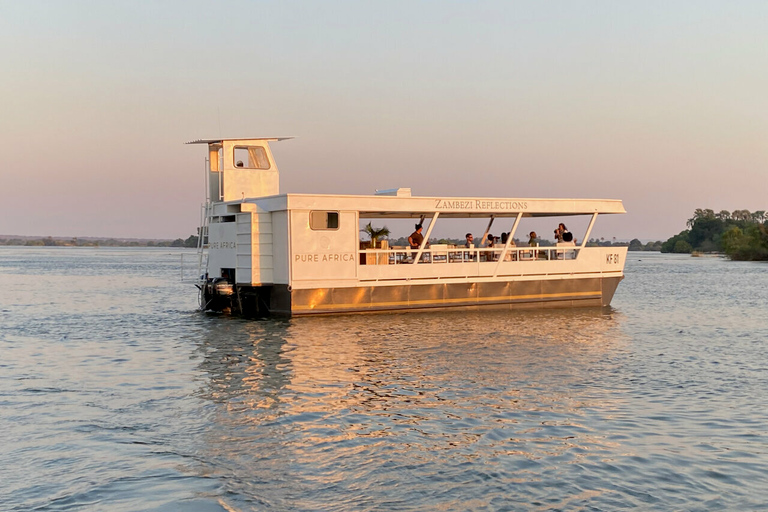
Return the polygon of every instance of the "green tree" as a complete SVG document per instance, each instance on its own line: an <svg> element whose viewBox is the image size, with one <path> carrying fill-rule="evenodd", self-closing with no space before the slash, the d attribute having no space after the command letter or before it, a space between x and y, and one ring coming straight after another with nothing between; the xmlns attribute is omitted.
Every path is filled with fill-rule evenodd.
<svg viewBox="0 0 768 512"><path fill-rule="evenodd" d="M688 239L689 231L685 230L674 236L670 238L662 244L661 249L661 253L668 253L679 252L675 250L677 242L683 241L690 246L690 243Z"/></svg>
<svg viewBox="0 0 768 512"><path fill-rule="evenodd" d="M725 210L721 210L716 216L717 218L721 220L726 221L731 219L731 214L729 211Z"/></svg>
<svg viewBox="0 0 768 512"><path fill-rule="evenodd" d="M184 242L184 247L191 248L197 248L198 244L199 237L196 235L190 235Z"/></svg>
<svg viewBox="0 0 768 512"><path fill-rule="evenodd" d="M751 224L743 230L736 225L723 234L722 239L723 245L726 253L731 259L747 261L768 260L768 230L764 225L756 224Z"/></svg>
<svg viewBox="0 0 768 512"><path fill-rule="evenodd" d="M649 242L645 245L644 250L649 251L661 251L662 246L662 242L660 241L656 241L654 242Z"/></svg>
<svg viewBox="0 0 768 512"><path fill-rule="evenodd" d="M723 221L716 218L713 215L700 218L692 226L688 237L688 241L695 250L702 250L702 245L706 241L712 242L715 246L717 251L719 239L721 235L725 230L725 225Z"/></svg>
<svg viewBox="0 0 768 512"><path fill-rule="evenodd" d="M731 215L732 220L750 220L751 218L751 213L747 210L734 210Z"/></svg>

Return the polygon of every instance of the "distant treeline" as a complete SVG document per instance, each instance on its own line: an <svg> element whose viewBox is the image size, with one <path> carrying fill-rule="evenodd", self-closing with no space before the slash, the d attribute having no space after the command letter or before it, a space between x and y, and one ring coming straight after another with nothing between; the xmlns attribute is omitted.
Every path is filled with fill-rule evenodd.
<svg viewBox="0 0 768 512"><path fill-rule="evenodd" d="M717 213L710 209L696 209L692 218L687 220L687 229L672 237L662 244L661 252L672 253L691 253L698 252L705 253L720 252L735 260L749 261L768 260L768 224L765 211L750 212L746 210L737 210L730 212L723 210Z"/></svg>
<svg viewBox="0 0 768 512"><path fill-rule="evenodd" d="M661 251L662 245L663 245L662 241L648 242L644 244L638 239L634 239L630 241L628 248L629 251Z"/></svg>
<svg viewBox="0 0 768 512"><path fill-rule="evenodd" d="M86 239L73 238L69 239L48 237L36 239L37 238L27 238L23 239L19 238L0 238L0 245L13 246L59 246L82 247L175 247L196 248L198 244L198 236L192 235L186 239L178 238L174 240L141 240L99 239L90 238Z"/></svg>

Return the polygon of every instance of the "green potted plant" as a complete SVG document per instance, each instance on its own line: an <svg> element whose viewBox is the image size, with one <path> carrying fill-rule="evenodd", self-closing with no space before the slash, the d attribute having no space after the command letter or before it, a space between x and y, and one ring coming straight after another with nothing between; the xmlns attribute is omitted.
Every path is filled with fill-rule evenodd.
<svg viewBox="0 0 768 512"><path fill-rule="evenodd" d="M385 226L381 228L377 228L373 227L370 221L364 228L359 231L365 233L370 236L371 240L371 244L372 248L379 248L379 239L387 237L390 233L389 229Z"/></svg>

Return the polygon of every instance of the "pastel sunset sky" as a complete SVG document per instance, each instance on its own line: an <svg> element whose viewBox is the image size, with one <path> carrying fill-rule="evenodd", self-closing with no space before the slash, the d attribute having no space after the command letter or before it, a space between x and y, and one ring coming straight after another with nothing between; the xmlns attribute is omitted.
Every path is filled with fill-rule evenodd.
<svg viewBox="0 0 768 512"><path fill-rule="evenodd" d="M768 210L768 1L379 1L52 1L0 1L0 134L5 148L0 170L0 235L184 238L196 232L203 193L204 147L183 145L198 138L292 136L297 138L271 145L281 171L281 192L371 193L377 188L412 187L414 195L531 198L540 197L621 198L629 214L601 219L592 236L663 240L683 229L694 208Z"/></svg>

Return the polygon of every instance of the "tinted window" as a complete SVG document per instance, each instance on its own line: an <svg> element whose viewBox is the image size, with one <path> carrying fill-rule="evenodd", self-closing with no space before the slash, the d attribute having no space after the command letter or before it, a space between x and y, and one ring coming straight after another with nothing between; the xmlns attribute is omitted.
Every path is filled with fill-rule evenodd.
<svg viewBox="0 0 768 512"><path fill-rule="evenodd" d="M310 228L313 230L334 230L339 228L339 213L335 211L312 211L310 214Z"/></svg>

